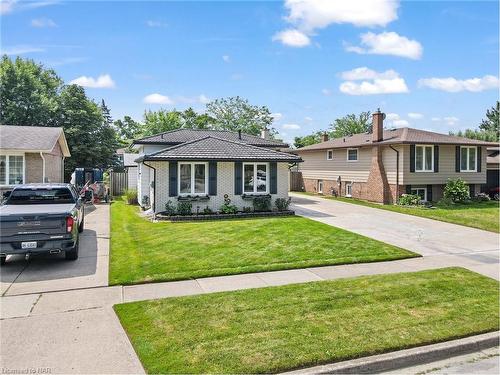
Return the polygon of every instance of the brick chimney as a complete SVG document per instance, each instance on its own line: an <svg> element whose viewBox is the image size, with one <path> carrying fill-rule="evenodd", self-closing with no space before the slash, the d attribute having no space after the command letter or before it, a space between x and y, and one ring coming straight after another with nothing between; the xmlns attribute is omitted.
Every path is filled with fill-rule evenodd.
<svg viewBox="0 0 500 375"><path fill-rule="evenodd" d="M269 131L266 127L261 130L261 138L266 139L270 139L270 135Z"/></svg>
<svg viewBox="0 0 500 375"><path fill-rule="evenodd" d="M392 195L383 163L382 156L382 146L376 143L383 140L383 121L386 115L378 109L377 112L373 113L372 124L372 140L374 143L372 147L371 166L367 182L367 187L364 199L382 203L390 203L392 200Z"/></svg>
<svg viewBox="0 0 500 375"><path fill-rule="evenodd" d="M380 111L379 107L376 112L372 114L372 141L375 142L379 142L383 140L383 123L385 116L385 114Z"/></svg>
<svg viewBox="0 0 500 375"><path fill-rule="evenodd" d="M327 142L329 140L329 136L327 132L324 132L321 137L321 141L323 142Z"/></svg>

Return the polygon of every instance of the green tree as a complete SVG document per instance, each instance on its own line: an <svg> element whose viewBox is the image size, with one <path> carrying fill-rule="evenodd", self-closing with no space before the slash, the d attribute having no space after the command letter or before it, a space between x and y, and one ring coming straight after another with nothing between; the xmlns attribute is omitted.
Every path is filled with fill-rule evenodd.
<svg viewBox="0 0 500 375"><path fill-rule="evenodd" d="M167 110L161 109L157 111L153 111L149 110L144 113L144 124L142 134L144 136L148 136L160 133L178 129L182 128L183 120L180 112L176 110Z"/></svg>
<svg viewBox="0 0 500 375"><path fill-rule="evenodd" d="M259 135L262 129L268 128L271 135L276 135L276 130L270 127L273 121L270 111L266 106L258 106L250 104L246 99L237 96L235 97L223 98L214 100L206 105L206 112L213 120L213 128L220 130L241 131L248 134Z"/></svg>
<svg viewBox="0 0 500 375"><path fill-rule="evenodd" d="M321 137L324 132L320 131L319 131L312 134L301 137L295 137L294 140L294 147L299 148L307 146L321 142Z"/></svg>
<svg viewBox="0 0 500 375"><path fill-rule="evenodd" d="M140 123L134 120L129 116L124 116L123 120L119 119L114 121L113 125L116 130L121 141L127 143L132 140L140 137L143 125Z"/></svg>
<svg viewBox="0 0 500 375"><path fill-rule="evenodd" d="M183 128L196 129L208 129L212 128L214 120L207 114L204 113L202 114L197 113L194 109L190 107L182 112Z"/></svg>
<svg viewBox="0 0 500 375"><path fill-rule="evenodd" d="M103 118L104 123L110 126L113 125L113 120L111 115L110 110L107 106L104 100L102 98L100 108Z"/></svg>
<svg viewBox="0 0 500 375"><path fill-rule="evenodd" d="M83 88L76 85L63 86L59 100L60 104L60 124L64 129L70 151L73 155L65 161L65 175L67 179L76 167L90 167L107 168L115 165L117 160L115 152L119 145L114 129L109 125L105 119L100 107L94 102L88 99Z"/></svg>
<svg viewBox="0 0 500 375"><path fill-rule="evenodd" d="M363 112L358 116L351 114L347 115L341 118L336 119L330 126L331 128L331 136L334 138L338 138L355 134L363 133L367 132L371 130L370 112Z"/></svg>
<svg viewBox="0 0 500 375"><path fill-rule="evenodd" d="M484 141L495 142L500 142L500 103L498 100L495 106L490 109L486 111L486 119L483 119L478 129L467 129L464 131L453 132L449 132L450 135L454 135L471 139L475 139Z"/></svg>
<svg viewBox="0 0 500 375"><path fill-rule="evenodd" d="M34 125L43 126L57 126L58 100L59 92L63 82L53 70L44 68L41 64L37 64L32 60L25 60L18 57L13 61L4 54L0 64L0 123L5 124L30 126Z"/></svg>

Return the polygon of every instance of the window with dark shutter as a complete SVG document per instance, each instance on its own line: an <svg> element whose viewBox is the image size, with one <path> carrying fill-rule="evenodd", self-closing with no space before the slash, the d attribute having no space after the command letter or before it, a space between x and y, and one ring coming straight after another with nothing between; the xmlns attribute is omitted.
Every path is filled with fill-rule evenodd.
<svg viewBox="0 0 500 375"><path fill-rule="evenodd" d="M481 172L482 164L482 147L477 147L477 172Z"/></svg>
<svg viewBox="0 0 500 375"><path fill-rule="evenodd" d="M178 163L176 162L169 162L169 196L177 196L177 169Z"/></svg>
<svg viewBox="0 0 500 375"><path fill-rule="evenodd" d="M439 172L439 147L440 146L436 145L434 147L434 171L435 173Z"/></svg>
<svg viewBox="0 0 500 375"><path fill-rule="evenodd" d="M234 165L234 194L237 195L241 195L243 186L242 179L242 163L240 162L235 162Z"/></svg>
<svg viewBox="0 0 500 375"><path fill-rule="evenodd" d="M460 146L456 146L455 163L455 170L456 172L460 172L460 158Z"/></svg>
<svg viewBox="0 0 500 375"><path fill-rule="evenodd" d="M217 195L217 162L215 161L211 161L213 162L209 162L209 195L213 196Z"/></svg>
<svg viewBox="0 0 500 375"><path fill-rule="evenodd" d="M414 144L410 145L410 172L415 172L415 151L416 149Z"/></svg>
<svg viewBox="0 0 500 375"><path fill-rule="evenodd" d="M269 164L270 168L270 193L273 194L277 194L277 164L276 162L272 162Z"/></svg>
<svg viewBox="0 0 500 375"><path fill-rule="evenodd" d="M427 201L432 202L433 199L432 194L432 185L427 185L426 190L427 188Z"/></svg>

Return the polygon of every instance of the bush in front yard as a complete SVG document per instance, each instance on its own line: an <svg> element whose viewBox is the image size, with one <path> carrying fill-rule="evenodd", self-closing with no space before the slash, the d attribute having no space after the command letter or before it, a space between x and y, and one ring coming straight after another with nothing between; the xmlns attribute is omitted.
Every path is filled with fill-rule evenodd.
<svg viewBox="0 0 500 375"><path fill-rule="evenodd" d="M168 200L165 205L165 212L168 216L172 216L176 214L176 209L171 200Z"/></svg>
<svg viewBox="0 0 500 375"><path fill-rule="evenodd" d="M278 211L284 211L288 210L289 206L291 202L291 197L287 198L289 199L281 198L277 198L275 201L275 205Z"/></svg>
<svg viewBox="0 0 500 375"><path fill-rule="evenodd" d="M224 204L220 207L219 212L223 214L236 214L238 210L236 206L231 204L231 198L230 200L227 194L225 194L224 197Z"/></svg>
<svg viewBox="0 0 500 375"><path fill-rule="evenodd" d="M410 206L416 206L421 204L421 198L419 195L413 194L404 194L399 198L398 203L399 205Z"/></svg>
<svg viewBox="0 0 500 375"><path fill-rule="evenodd" d="M177 207L177 214L183 216L192 214L192 203L188 201L184 201L182 202L178 202Z"/></svg>
<svg viewBox="0 0 500 375"><path fill-rule="evenodd" d="M470 199L469 188L467 184L462 179L458 178L456 179L449 179L444 189L444 198L449 198L455 203L463 203Z"/></svg>
<svg viewBox="0 0 500 375"><path fill-rule="evenodd" d="M127 202L127 204L134 205L138 203L137 190L133 189L126 189L124 192Z"/></svg>
<svg viewBox="0 0 500 375"><path fill-rule="evenodd" d="M253 198L253 207L255 212L271 211L271 197L267 196L258 196Z"/></svg>

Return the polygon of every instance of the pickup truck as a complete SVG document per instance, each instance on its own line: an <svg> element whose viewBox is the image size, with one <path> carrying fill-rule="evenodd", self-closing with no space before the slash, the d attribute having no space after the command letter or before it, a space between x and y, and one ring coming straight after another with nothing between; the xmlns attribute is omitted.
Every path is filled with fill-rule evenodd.
<svg viewBox="0 0 500 375"><path fill-rule="evenodd" d="M66 260L74 260L78 259L79 241L79 233L83 231L84 223L84 206L81 199L72 185L68 184L25 184L16 186L10 193L0 208L0 255L1 265L5 264L7 255L20 254L24 255L28 258L31 254L48 253L55 254L64 252Z"/></svg>

